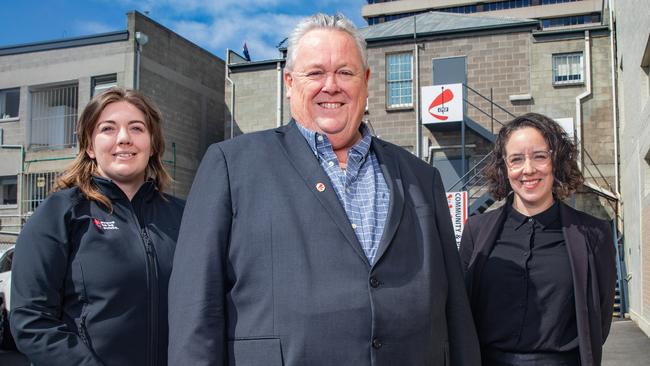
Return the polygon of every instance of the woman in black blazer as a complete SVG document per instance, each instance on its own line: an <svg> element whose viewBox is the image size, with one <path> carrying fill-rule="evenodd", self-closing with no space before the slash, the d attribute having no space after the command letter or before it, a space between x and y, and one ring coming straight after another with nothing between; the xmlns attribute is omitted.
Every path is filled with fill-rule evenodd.
<svg viewBox="0 0 650 366"><path fill-rule="evenodd" d="M569 207L561 201L576 190L583 181L576 159L576 148L561 126L546 116L530 112L511 121L499 133L487 172L490 192L497 199L507 199L503 206L490 212L469 218L465 225L460 248L467 288L482 349L483 366L597 366L601 364L602 348L610 328L616 278L613 239L609 223Z"/></svg>

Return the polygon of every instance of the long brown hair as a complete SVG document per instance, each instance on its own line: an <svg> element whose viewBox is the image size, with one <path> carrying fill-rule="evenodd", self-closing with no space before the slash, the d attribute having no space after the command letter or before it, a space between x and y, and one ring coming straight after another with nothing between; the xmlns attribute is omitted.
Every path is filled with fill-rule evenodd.
<svg viewBox="0 0 650 366"><path fill-rule="evenodd" d="M54 187L54 191L77 186L89 200L93 200L102 204L112 212L112 203L92 182L92 176L97 174L97 161L89 157L86 151L92 146L92 135L101 114L106 107L111 103L122 101L128 102L140 110L145 116L145 123L150 133L152 153L145 171L145 179L153 178L160 193L170 185L172 179L163 166L162 158L165 147L161 126L162 122L161 113L154 103L141 93L135 90L113 87L102 93L93 97L84 109L79 118L77 125L77 139L79 151L77 156L70 167L59 177Z"/></svg>
<svg viewBox="0 0 650 366"><path fill-rule="evenodd" d="M512 190L508 179L507 168L504 160L505 156L505 147L512 133L520 128L533 127L541 133L552 152L552 163L554 180L553 187L553 195L558 199L562 200L566 198L578 189L584 180L583 176L577 165L577 150L575 145L568 135L560 125L552 119L544 115L536 113L527 113L514 119L506 124L499 132L486 170L486 176L490 193L498 200L505 198Z"/></svg>

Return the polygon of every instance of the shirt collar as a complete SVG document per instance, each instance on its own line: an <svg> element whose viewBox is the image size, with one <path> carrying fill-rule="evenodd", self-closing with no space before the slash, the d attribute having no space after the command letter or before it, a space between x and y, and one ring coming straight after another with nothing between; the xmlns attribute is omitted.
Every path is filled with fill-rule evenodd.
<svg viewBox="0 0 650 366"><path fill-rule="evenodd" d="M124 199L128 199L127 195L111 180L100 176L92 175L92 181L97 188L106 196L111 200ZM149 200L157 190L156 183L154 179L147 179L140 187L134 196L132 201L136 199L140 199Z"/></svg>
<svg viewBox="0 0 650 366"><path fill-rule="evenodd" d="M318 156L319 148L325 148L329 147L331 150L331 144L327 136L319 133L307 128L297 121L296 125L303 136L305 138L313 153ZM370 130L365 123L361 123L359 129L363 137L358 142L353 145L347 155L361 160L366 158L370 150L372 138Z"/></svg>
<svg viewBox="0 0 650 366"><path fill-rule="evenodd" d="M511 201L508 205L508 219L514 223L515 230L517 230L523 225L531 218L543 229L545 229L557 222L559 222L559 216L560 214L558 201L556 200L551 207L542 212L531 217L525 215L519 212L513 207Z"/></svg>

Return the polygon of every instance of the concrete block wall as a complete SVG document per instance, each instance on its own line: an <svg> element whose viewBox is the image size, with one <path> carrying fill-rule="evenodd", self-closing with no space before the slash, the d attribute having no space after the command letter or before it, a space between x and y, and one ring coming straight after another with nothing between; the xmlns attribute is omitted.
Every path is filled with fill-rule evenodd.
<svg viewBox="0 0 650 366"><path fill-rule="evenodd" d="M220 58L195 45L166 28L139 13L135 12L128 15L129 23L128 27L131 32L143 32L150 40L142 46L140 77L140 90L151 98L160 108L164 119L163 131L166 143L166 152L164 156L169 173L175 177L175 181L169 193L185 198L189 192L196 170L208 146L213 143L223 140L225 106L224 105L224 77L225 64ZM175 164L174 161L173 144L175 144Z"/></svg>
<svg viewBox="0 0 650 366"><path fill-rule="evenodd" d="M235 85L235 117L234 136L246 133L273 128L277 127L277 116L278 72L276 63L271 64L249 71L234 69L229 76ZM226 138L230 138L230 114L232 109L231 102L232 88L230 84L226 83L226 107L225 133ZM286 124L290 118L290 108L283 84L282 89L282 114L281 123Z"/></svg>

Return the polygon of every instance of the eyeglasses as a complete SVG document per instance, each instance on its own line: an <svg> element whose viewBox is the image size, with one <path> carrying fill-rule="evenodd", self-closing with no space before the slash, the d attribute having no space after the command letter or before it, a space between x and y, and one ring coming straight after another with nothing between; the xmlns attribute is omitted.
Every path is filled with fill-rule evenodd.
<svg viewBox="0 0 650 366"><path fill-rule="evenodd" d="M551 161L552 153L552 149L547 151L536 151L531 154L513 154L508 156L504 159L507 166L512 170L519 170L523 168L527 157L530 161L532 165L538 168L548 165Z"/></svg>
<svg viewBox="0 0 650 366"><path fill-rule="evenodd" d="M339 83L344 83L349 82L355 79L361 73L346 69L343 69L332 72L328 72L321 70L312 70L305 72L295 72L293 73L315 82L325 82L330 74L334 77L335 81Z"/></svg>

